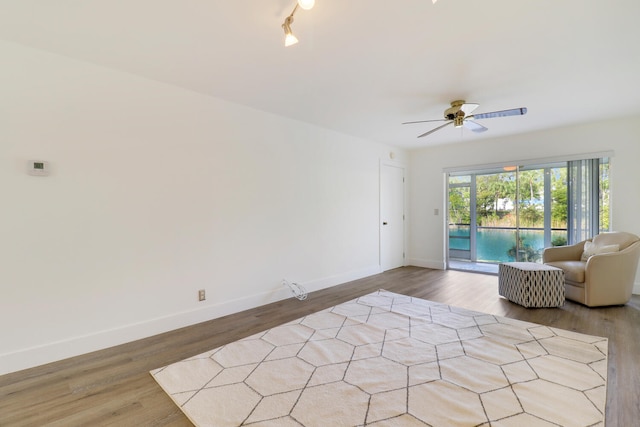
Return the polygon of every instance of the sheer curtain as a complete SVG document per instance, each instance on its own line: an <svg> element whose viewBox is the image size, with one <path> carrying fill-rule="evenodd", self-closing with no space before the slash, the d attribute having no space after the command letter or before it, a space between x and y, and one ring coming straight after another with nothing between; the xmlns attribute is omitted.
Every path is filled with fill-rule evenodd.
<svg viewBox="0 0 640 427"><path fill-rule="evenodd" d="M568 244L574 244L586 239L590 238L599 233L599 158L595 159L568 161L567 187L568 207Z"/></svg>

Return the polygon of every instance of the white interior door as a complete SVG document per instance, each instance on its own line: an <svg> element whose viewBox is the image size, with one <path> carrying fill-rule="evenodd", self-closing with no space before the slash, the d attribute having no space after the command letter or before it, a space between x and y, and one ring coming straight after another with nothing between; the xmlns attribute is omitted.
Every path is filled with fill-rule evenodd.
<svg viewBox="0 0 640 427"><path fill-rule="evenodd" d="M404 168L398 166L383 164L381 167L381 175L380 218L381 222L380 227L380 263L382 271L393 269L404 265L405 218L404 211Z"/></svg>

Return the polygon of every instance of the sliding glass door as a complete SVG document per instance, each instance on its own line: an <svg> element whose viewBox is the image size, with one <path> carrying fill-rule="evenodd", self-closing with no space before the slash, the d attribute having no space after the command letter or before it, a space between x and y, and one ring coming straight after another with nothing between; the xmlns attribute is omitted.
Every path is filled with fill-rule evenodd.
<svg viewBox="0 0 640 427"><path fill-rule="evenodd" d="M484 263L495 263L515 261L540 262L545 247L562 245L590 237L599 231L608 229L608 162L605 157L587 163L563 162L512 166L508 165L498 168L472 170L448 174L448 256L450 260Z"/></svg>

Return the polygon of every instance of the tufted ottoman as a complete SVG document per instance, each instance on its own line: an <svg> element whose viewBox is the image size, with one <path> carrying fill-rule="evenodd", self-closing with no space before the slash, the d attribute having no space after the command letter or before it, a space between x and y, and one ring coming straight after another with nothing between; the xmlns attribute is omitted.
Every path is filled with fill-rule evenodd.
<svg viewBox="0 0 640 427"><path fill-rule="evenodd" d="M499 264L499 294L511 301L526 307L558 307L564 305L565 297L564 274L562 269L542 264L526 262L509 262Z"/></svg>

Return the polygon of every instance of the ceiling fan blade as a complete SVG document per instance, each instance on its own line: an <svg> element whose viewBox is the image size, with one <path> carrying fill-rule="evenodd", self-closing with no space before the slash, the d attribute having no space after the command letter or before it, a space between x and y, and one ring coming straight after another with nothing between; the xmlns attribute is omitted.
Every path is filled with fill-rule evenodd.
<svg viewBox="0 0 640 427"><path fill-rule="evenodd" d="M476 120L481 119L500 117L512 116L519 115L523 115L527 113L527 107L521 107L523 108L518 108L506 110L490 112L486 113L476 114L471 117Z"/></svg>
<svg viewBox="0 0 640 427"><path fill-rule="evenodd" d="M479 104L473 103L464 103L459 109L465 113L465 116L470 114L471 113L477 108L479 107Z"/></svg>
<svg viewBox="0 0 640 427"><path fill-rule="evenodd" d="M401 124L415 124L420 123L435 122L439 122L448 121L448 119L436 119L434 120L428 120L416 121L404 122Z"/></svg>
<svg viewBox="0 0 640 427"><path fill-rule="evenodd" d="M484 132L488 130L488 128L484 127L484 126L469 119L465 119L463 123L464 127L471 130L472 131L478 133Z"/></svg>
<svg viewBox="0 0 640 427"><path fill-rule="evenodd" d="M429 131L425 133L418 136L417 138L420 138L426 136L435 132L453 123L453 121L448 121L448 122Z"/></svg>

